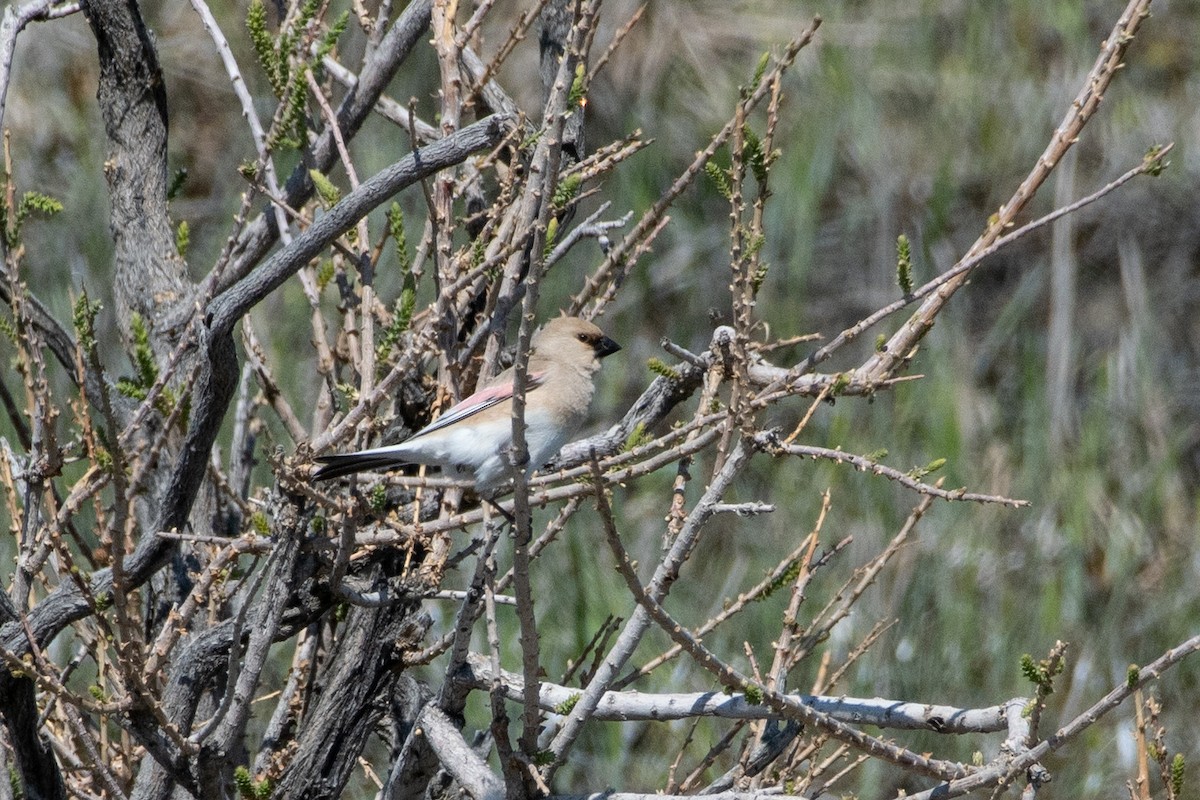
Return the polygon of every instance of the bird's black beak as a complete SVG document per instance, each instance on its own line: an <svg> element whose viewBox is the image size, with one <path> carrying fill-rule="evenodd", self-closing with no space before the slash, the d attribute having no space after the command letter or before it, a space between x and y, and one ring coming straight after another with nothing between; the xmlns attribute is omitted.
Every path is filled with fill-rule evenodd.
<svg viewBox="0 0 1200 800"><path fill-rule="evenodd" d="M621 350L621 346L607 336L603 336L595 342L593 346L598 358L603 358L616 352Z"/></svg>

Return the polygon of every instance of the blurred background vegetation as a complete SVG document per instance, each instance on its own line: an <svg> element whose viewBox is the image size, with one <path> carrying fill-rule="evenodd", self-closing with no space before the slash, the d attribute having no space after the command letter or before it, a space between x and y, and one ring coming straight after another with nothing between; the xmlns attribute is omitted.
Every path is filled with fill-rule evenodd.
<svg viewBox="0 0 1200 800"><path fill-rule="evenodd" d="M886 462L903 470L944 457L947 484L1029 499L1025 510L937 503L921 524L918 536L829 643L836 664L878 620L900 620L850 672L838 692L967 706L989 705L1032 691L1017 669L1022 652L1042 658L1058 638L1070 641L1069 666L1051 703L1051 723L1078 713L1141 664L1195 631L1200 605L1197 529L1200 512L1200 137L1200 1L1157 3L1098 116L1031 208L1029 219L1097 188L1138 162L1151 144L1177 143L1165 176L1140 180L986 262L925 340L912 371L926 376L866 401L847 397L819 411L803 440L861 454L887 449ZM828 337L896 296L895 237L910 237L918 284L952 265L1031 167L1075 93L1123 3L1064 0L908 3L656 0L592 89L587 109L589 148L640 129L656 143L601 188L615 215L645 209L722 124L762 52L781 44L819 13L825 24L788 79L764 252L771 267L756 310L776 336L816 332ZM27 227L26 276L32 290L65 320L71 293L83 288L106 301L110 252L93 39L79 16L32 27L19 42L7 120L17 187L50 193L66 205L57 219ZM698 624L751 584L810 530L826 488L834 504L822 544L853 534L854 542L809 592L815 607L895 532L918 498L844 467L761 460L739 497L777 503L777 514L716 528L671 598L679 618ZM663 336L698 349L728 312L728 208L714 186L699 185L676 204L669 227L637 269L603 325L625 346L620 367L604 371L594 427L620 414L653 376L643 367ZM192 231L188 256L197 277L208 270L225 241L243 184L236 167L252 155L251 142L209 39L186 2L146 2L169 89L173 165L189 173L172 213ZM587 516L581 515L540 573L560 638L542 643L552 680L609 614L629 615L628 599ZM673 753L647 759L660 746L652 724L596 725L560 784L575 790L658 785ZM1058 796L1117 797L1134 774L1133 709L1127 705L1049 766ZM298 298L292 286L260 307L258 331L276 355L295 365L290 400L301 409L313 403L307 321L284 311ZM657 552L673 471L665 471L616 496L626 541L647 560ZM1167 708L1168 744L1200 764L1195 712L1200 699L1200 667L1186 662L1156 688ZM781 592L706 640L721 652L741 654L744 640L769 662L769 631L787 602ZM362 176L407 151L407 135L376 119L351 146ZM244 34L244 3L212 2L267 116L274 106ZM427 51L405 67L389 94L434 115L436 62ZM544 317L562 306L600 255L581 246L542 291ZM526 108L537 105L536 40L531 36L505 68L500 80ZM904 736L907 745L970 761L975 748L993 757L1000 737L935 742ZM708 675L682 666L636 688L689 691L713 688ZM685 764L695 763L728 727L711 720L700 725ZM609 0L601 47L638 6L631 0ZM885 768L872 768L862 796L881 796L901 787ZM482 50L498 40L524 3L499 0L504 22L485 33ZM417 241L425 203L418 192L399 197ZM131 371L107 314L110 371ZM841 353L830 370L855 366L878 331L871 331L857 351ZM795 671L790 688L807 691L816 673L815 664ZM798 401L777 419L790 430L806 407ZM360 44L352 30L341 47L347 64ZM801 344L775 361L790 364L808 352Z"/></svg>

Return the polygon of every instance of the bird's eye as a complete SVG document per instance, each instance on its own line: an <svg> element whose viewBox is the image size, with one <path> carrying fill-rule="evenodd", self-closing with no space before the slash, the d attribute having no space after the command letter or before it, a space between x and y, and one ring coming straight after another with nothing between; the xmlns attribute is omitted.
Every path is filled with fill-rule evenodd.
<svg viewBox="0 0 1200 800"><path fill-rule="evenodd" d="M590 344L590 336L586 333L577 333L577 339L582 342L586 344Z"/></svg>

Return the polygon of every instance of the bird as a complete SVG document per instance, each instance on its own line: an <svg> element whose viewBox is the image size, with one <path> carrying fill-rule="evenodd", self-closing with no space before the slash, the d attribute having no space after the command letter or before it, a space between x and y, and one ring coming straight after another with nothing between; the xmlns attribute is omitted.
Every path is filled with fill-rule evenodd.
<svg viewBox="0 0 1200 800"><path fill-rule="evenodd" d="M321 481L363 471L412 464L440 466L446 474L473 481L476 492L482 496L492 495L512 477L509 453L512 437L512 404L514 370L510 367L403 442L351 453L320 456L316 459L322 466L313 473L312 481ZM577 430L586 417L594 391L594 378L601 360L622 348L590 321L564 315L549 321L532 336L525 396L525 436L529 458L526 474L548 462Z"/></svg>

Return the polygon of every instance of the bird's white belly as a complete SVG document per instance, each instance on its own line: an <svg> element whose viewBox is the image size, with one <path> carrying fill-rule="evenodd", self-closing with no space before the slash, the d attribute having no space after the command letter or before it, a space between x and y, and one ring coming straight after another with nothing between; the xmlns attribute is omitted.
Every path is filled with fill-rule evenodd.
<svg viewBox="0 0 1200 800"><path fill-rule="evenodd" d="M415 462L458 467L455 471L462 476L473 473L477 487L481 489L493 488L503 482L510 474L511 418L504 417L493 421L469 425L455 425L407 440L401 446L404 456ZM526 420L526 441L529 454L528 473L541 466L556 454L572 433L570 429L550 424L547 413L530 412Z"/></svg>

